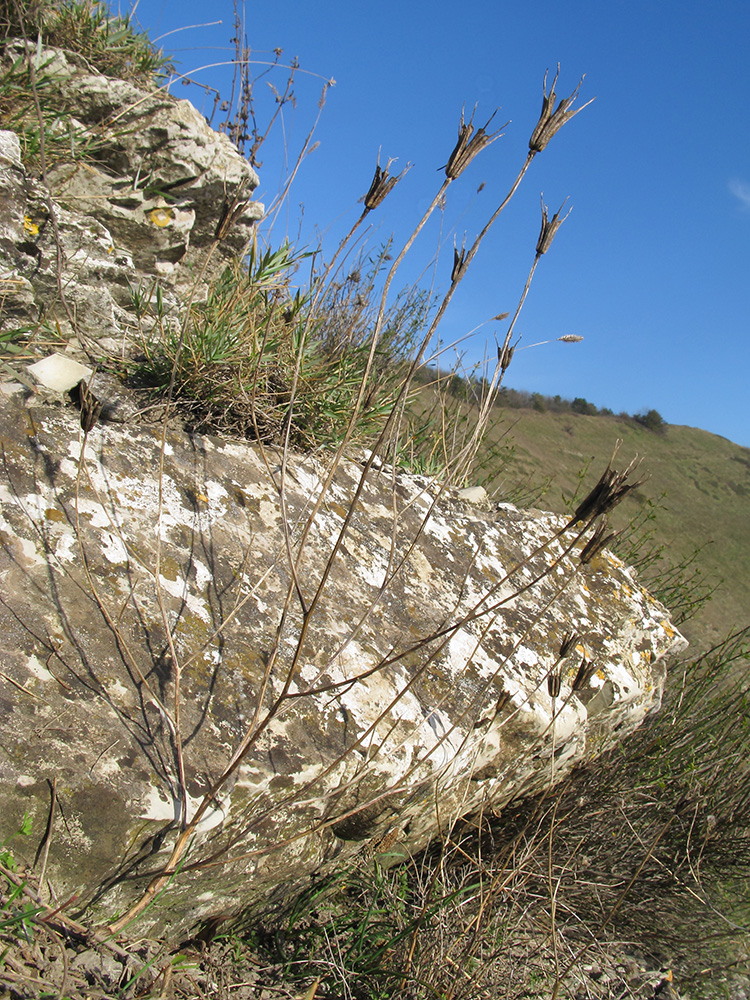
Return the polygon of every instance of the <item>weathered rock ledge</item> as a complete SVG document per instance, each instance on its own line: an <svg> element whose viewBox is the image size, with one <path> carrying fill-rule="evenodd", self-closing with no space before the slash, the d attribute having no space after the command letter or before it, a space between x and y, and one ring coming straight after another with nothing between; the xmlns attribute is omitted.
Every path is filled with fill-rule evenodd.
<svg viewBox="0 0 750 1000"><path fill-rule="evenodd" d="M243 758L210 800L177 876L133 928L180 936L209 919L270 906L317 873L384 839L413 852L459 816L481 808L499 810L513 798L543 789L573 767L612 746L659 706L667 661L685 646L663 607L637 586L629 570L607 551L583 566L572 529L559 537L560 517L507 506L482 512L421 477L370 471L336 554L332 555L363 471L360 462L343 460L321 498L325 466L318 460L291 455L282 480L279 455L245 442L168 432L162 454L160 430L121 424L97 425L84 443L73 407L29 405L17 394L0 405L4 474L0 528L0 626L4 635L0 777L0 840L14 832L27 810L40 837L46 826L53 780L57 802L46 872L59 900L76 893L87 919L109 920L132 904L169 858L183 802L189 817L241 747ZM579 634L574 649L561 661L560 646L572 630Z"/></svg>
<svg viewBox="0 0 750 1000"><path fill-rule="evenodd" d="M69 119L69 149L77 151L77 158L56 159L48 150L47 188L22 166L19 139L13 132L0 131L0 329L36 328L43 322L51 334L55 329L118 353L144 333L144 304L159 301L161 314L175 317L189 296L200 301L209 279L245 250L264 207L249 198L258 183L257 175L226 135L214 132L192 104L157 88L148 90L94 72L82 57L55 48L42 48L38 55L33 45L38 77L43 77L45 101L59 94L59 101L74 108L75 117ZM240 207L231 230L208 256L224 206L238 197ZM27 54L24 41L16 40L0 45L0 72L6 72Z"/></svg>
<svg viewBox="0 0 750 1000"><path fill-rule="evenodd" d="M28 811L38 843L50 823L46 877L57 901L71 899L86 921L112 921L139 900L154 876L171 863L179 867L168 886L132 926L132 932L186 936L203 922L271 908L318 874L366 849L414 851L462 815L547 788L573 767L612 746L659 706L667 661L684 647L664 608L638 587L629 571L607 552L582 566L576 534L557 516L503 506L483 511L422 477L369 470L352 457L341 462L326 487L326 460L280 455L247 442L193 436L129 422L112 382L92 385L110 419L83 437L78 414L65 397L2 386L0 422L4 475L0 488L0 625L5 639L0 670L0 842L13 835ZM85 161L48 163L49 191L22 166L17 135L0 131L0 330L35 333L44 325L101 352L126 356L148 333L145 323L176 321L187 298L202 295L213 272L242 255L262 208L248 199L258 179L227 138L214 133L188 102L96 75L82 59L50 48L40 54L48 87L75 96L70 141L97 151ZM217 221L237 197L244 208L227 237L216 243ZM22 43L9 42L0 53L6 70L22 53ZM178 859L172 852L185 822L190 834Z"/></svg>

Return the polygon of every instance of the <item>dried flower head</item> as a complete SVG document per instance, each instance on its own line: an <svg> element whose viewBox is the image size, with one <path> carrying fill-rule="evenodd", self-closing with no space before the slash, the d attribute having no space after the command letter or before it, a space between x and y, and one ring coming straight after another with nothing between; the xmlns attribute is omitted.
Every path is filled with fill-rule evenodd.
<svg viewBox="0 0 750 1000"><path fill-rule="evenodd" d="M466 269L466 265L465 261L466 255L465 246L463 243L459 251L454 241L454 258L453 267L451 273L451 285L461 280Z"/></svg>
<svg viewBox="0 0 750 1000"><path fill-rule="evenodd" d="M384 169L379 165L380 153L378 157L375 173L369 189L364 198L365 211L369 212L378 207L410 168L409 163L398 176L389 176L389 168L395 160L391 158Z"/></svg>
<svg viewBox="0 0 750 1000"><path fill-rule="evenodd" d="M592 102L593 98L580 108L571 111L572 105L577 97L584 78L582 77L577 87L570 96L561 100L556 108L554 108L556 97L555 87L559 76L559 63L551 88L550 94L547 95L547 82L548 70L545 74L543 88L543 103L540 117L529 141L529 150L534 153L542 151L557 131L573 117Z"/></svg>
<svg viewBox="0 0 750 1000"><path fill-rule="evenodd" d="M572 632L566 632L560 645L559 652L559 658L566 658L580 640L580 636L574 631Z"/></svg>
<svg viewBox="0 0 750 1000"><path fill-rule="evenodd" d="M640 464L640 459L636 456L623 472L619 472L611 467L621 442L618 441L612 457L599 481L577 507L571 519L566 526L566 530L578 522L585 522L609 511L621 501L628 493L642 485L648 477L643 477L633 482L627 482L629 476Z"/></svg>
<svg viewBox="0 0 750 1000"><path fill-rule="evenodd" d="M498 363L501 369L501 373L504 375L512 360L515 350L515 345L511 346L507 341L501 346L498 345L497 352Z"/></svg>
<svg viewBox="0 0 750 1000"><path fill-rule="evenodd" d="M583 341L583 336L577 335L569 334L556 338L560 341L566 343L577 343Z"/></svg>
<svg viewBox="0 0 750 1000"><path fill-rule="evenodd" d="M585 654L581 662L572 685L572 689L575 693L588 685L597 669L594 662L587 660Z"/></svg>
<svg viewBox="0 0 750 1000"><path fill-rule="evenodd" d="M608 523L605 515L599 523L591 537L583 548L580 554L580 560L583 565L587 564L604 548L609 544L621 533L617 531L606 534Z"/></svg>
<svg viewBox="0 0 750 1000"><path fill-rule="evenodd" d="M558 230L562 224L567 218L572 210L572 206L568 211L561 219L560 215L565 203L560 208L550 220L548 219L547 208L544 204L542 195L541 199L542 219L542 224L540 233L536 247L536 254L540 256L547 252Z"/></svg>
<svg viewBox="0 0 750 1000"><path fill-rule="evenodd" d="M505 125L499 130L489 135L486 131L497 112L496 110L486 124L474 133L473 119L476 111L476 105L469 121L465 121L463 108L462 110L457 142L444 169L447 177L452 180L457 178L477 155L500 136Z"/></svg>
<svg viewBox="0 0 750 1000"><path fill-rule="evenodd" d="M561 677L559 673L550 673L547 678L547 686L550 697L555 698L559 696L561 687Z"/></svg>

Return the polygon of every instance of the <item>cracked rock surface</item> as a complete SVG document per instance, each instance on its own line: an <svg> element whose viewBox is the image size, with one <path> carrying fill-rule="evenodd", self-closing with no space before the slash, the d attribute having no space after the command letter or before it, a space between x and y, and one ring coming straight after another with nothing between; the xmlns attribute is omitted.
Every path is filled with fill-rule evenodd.
<svg viewBox="0 0 750 1000"><path fill-rule="evenodd" d="M0 405L4 473L0 527L0 623L5 639L0 756L0 841L15 831L24 812L32 813L34 830L44 830L55 777L58 814L47 872L61 899L77 892L85 919L110 919L133 903L170 855L183 805L188 819L240 749L242 759L210 797L192 840L184 868L136 925L140 932L183 936L209 919L279 905L310 878L362 850L414 852L458 816L481 808L499 811L513 798L539 791L622 738L660 705L667 661L686 646L665 611L606 549L587 566L578 558L582 544L558 516L502 505L485 511L420 477L371 469L334 555L363 467L353 457L342 462L323 496L324 461L291 455L282 481L279 455L250 443L168 431L161 459L161 429L116 422L95 426L83 446L77 413L70 405L27 405L20 390ZM559 647L572 630L579 640L561 663Z"/></svg>

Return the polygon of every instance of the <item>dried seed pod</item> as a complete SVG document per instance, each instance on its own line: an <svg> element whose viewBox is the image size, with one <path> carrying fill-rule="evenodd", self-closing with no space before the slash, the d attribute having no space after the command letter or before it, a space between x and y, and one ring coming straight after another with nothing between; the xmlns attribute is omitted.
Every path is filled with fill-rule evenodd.
<svg viewBox="0 0 750 1000"><path fill-rule="evenodd" d="M620 442L618 442L613 455L604 472L595 486L577 507L571 519L566 526L566 530L578 522L584 522L609 511L621 501L627 494L644 483L647 477L643 477L633 482L627 482L628 477L640 464L640 459L636 456L622 473L613 469L611 464L617 453Z"/></svg>
<svg viewBox="0 0 750 1000"><path fill-rule="evenodd" d="M547 82L548 70L545 74L543 86L543 102L541 114L529 140L529 148L531 152L536 153L542 151L557 131L577 114L591 103L593 98L580 108L571 110L573 104L579 93L584 77L581 78L577 87L569 97L562 99L556 108L554 108L556 97L555 87L559 76L559 63L551 88L550 94L547 96Z"/></svg>
<svg viewBox="0 0 750 1000"><path fill-rule="evenodd" d="M460 252L454 244L454 261L451 273L451 284L454 284L461 280L466 269L465 259L466 257L466 252L463 244L462 246Z"/></svg>
<svg viewBox="0 0 750 1000"><path fill-rule="evenodd" d="M561 677L559 673L550 673L547 678L547 682L548 692L551 698L556 698L559 696L561 687Z"/></svg>
<svg viewBox="0 0 750 1000"><path fill-rule="evenodd" d="M596 664L592 661L588 661L585 655L584 655L572 685L572 690L576 692L587 686L596 671Z"/></svg>
<svg viewBox="0 0 750 1000"><path fill-rule="evenodd" d="M608 526L606 517L602 517L593 534L581 551L580 556L580 560L582 564L588 564L599 552L613 541L620 534L617 531L606 534L606 530Z"/></svg>
<svg viewBox="0 0 750 1000"><path fill-rule="evenodd" d="M498 346L498 363L500 366L502 374L504 375L512 360L515 351L515 347L506 342L502 347Z"/></svg>
<svg viewBox="0 0 750 1000"><path fill-rule="evenodd" d="M561 659L566 657L574 648L579 641L580 643L580 635L574 631L572 632L566 632L560 645L559 651L559 655Z"/></svg>
<svg viewBox="0 0 750 1000"><path fill-rule="evenodd" d="M473 119L476 111L476 105L469 121L465 121L463 108L462 110L457 142L444 169L447 177L452 180L458 178L473 159L485 148L503 133L501 129L489 135L486 131L497 111L495 111L486 124L474 133Z"/></svg>
<svg viewBox="0 0 750 1000"><path fill-rule="evenodd" d="M226 238L236 222L246 210L249 204L249 198L245 192L245 184L240 184L233 195L224 198L219 218L214 233L214 240L219 242Z"/></svg>
<svg viewBox="0 0 750 1000"><path fill-rule="evenodd" d="M547 208L543 203L543 194L541 199L542 215L542 225L536 247L536 255L540 256L547 252L558 230L562 224L567 218L572 210L572 206L563 218L559 218L565 202L550 220L548 219Z"/></svg>
<svg viewBox="0 0 750 1000"><path fill-rule="evenodd" d="M103 404L93 394L86 383L82 380L69 390L70 399L80 411L80 425L86 434L96 425L101 413Z"/></svg>
<svg viewBox="0 0 750 1000"><path fill-rule="evenodd" d="M364 198L365 211L369 212L378 207L401 179L409 168L408 164L398 176L389 176L389 169L395 159L389 159L385 168L380 168L379 155L374 176L369 189Z"/></svg>

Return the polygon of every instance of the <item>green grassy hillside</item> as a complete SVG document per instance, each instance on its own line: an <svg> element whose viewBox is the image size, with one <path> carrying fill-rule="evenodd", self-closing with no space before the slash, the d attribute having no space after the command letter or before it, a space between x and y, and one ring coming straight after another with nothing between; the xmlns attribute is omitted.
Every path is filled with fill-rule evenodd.
<svg viewBox="0 0 750 1000"><path fill-rule="evenodd" d="M613 520L619 528L635 515L648 516L648 501L656 505L640 532L653 531L645 546L651 549L664 545L661 568L689 559L697 549L701 549L687 575L697 567L706 586L719 585L709 603L683 629L694 642L716 642L732 628L750 623L750 450L723 438L695 428L666 425L663 433L656 433L631 420L615 417L499 409L489 431L486 448L499 443L507 457L499 473L490 479L489 488L500 497L533 496L535 505L563 512L570 494L592 487L603 470L618 439L622 441L619 456L621 465L637 454L643 458L642 471L649 475L648 481L615 514ZM621 550L626 550L629 542L621 540Z"/></svg>

